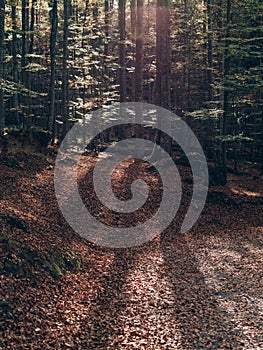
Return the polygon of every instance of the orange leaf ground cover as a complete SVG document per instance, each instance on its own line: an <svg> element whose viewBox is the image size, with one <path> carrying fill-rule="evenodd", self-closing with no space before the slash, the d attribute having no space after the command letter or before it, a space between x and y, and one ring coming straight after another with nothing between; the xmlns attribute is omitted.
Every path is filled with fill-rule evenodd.
<svg viewBox="0 0 263 350"><path fill-rule="evenodd" d="M187 209L192 189L191 184L183 181L183 201L177 216L170 226L162 234L143 246L129 249L104 249L85 241L75 234L65 221L59 211L54 192L53 175L54 159L34 154L18 153L1 161L0 172L0 348L13 350L34 349L102 349L124 349L172 349L188 350L195 349L263 349L263 222L262 213L263 203L262 182L253 168L244 176L230 175L227 186L210 188L207 203L200 218L193 228L185 234L180 234L180 224ZM130 183L138 173L153 186L151 200L131 220L142 220L153 214L160 200L160 182L155 172L147 172L145 164L131 161L123 164L114 174L113 183L116 193L123 199L130 197L124 184ZM104 222L112 224L117 218L97 202L89 181L95 159L91 155L85 157L79 171L81 193L89 209ZM189 168L179 166L182 179L190 178ZM118 217L118 225L125 225L128 218Z"/></svg>

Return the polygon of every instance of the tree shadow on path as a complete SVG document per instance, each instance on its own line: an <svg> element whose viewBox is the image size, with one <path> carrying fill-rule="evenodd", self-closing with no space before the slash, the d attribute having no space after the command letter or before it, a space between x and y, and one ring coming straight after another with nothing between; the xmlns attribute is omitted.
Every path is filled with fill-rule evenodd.
<svg viewBox="0 0 263 350"><path fill-rule="evenodd" d="M251 218L253 210L248 206L238 210L226 205L220 207L220 217L216 207L207 204L199 221L191 232L189 238L188 234L179 234L180 225L177 221L173 228L166 231L161 238L161 248L164 260L166 276L174 292L174 321L180 326L182 349L242 349L245 345L246 336L241 329L254 320L242 319L242 324L238 325L237 320L242 313L241 297L253 298L253 290L256 286L246 285L253 275L257 277L260 285L260 271L255 274L254 268L249 272L247 266L242 259L248 260L251 267L254 263L255 257L243 247L250 235L252 240L251 221L254 227L262 226L262 218ZM219 292L212 285L207 285L207 279L211 276L218 284ZM205 275L201 270L203 264L208 273ZM237 306L231 311L224 306L225 302L228 307ZM240 254L241 260L236 260L235 254ZM201 252L201 261L196 257ZM215 255L209 257L207 251ZM208 240L213 245L209 247ZM220 263L220 267L214 264ZM239 200L244 201L244 197Z"/></svg>
<svg viewBox="0 0 263 350"><path fill-rule="evenodd" d="M179 325L181 332L181 340L182 349L231 349L236 348L235 338L233 334L233 325L228 322L223 312L205 282L203 274L199 270L198 263L192 253L187 247L187 243L181 236L177 242L167 244L167 237L163 236L161 244L164 260L166 276L172 287L174 292L174 321Z"/></svg>
<svg viewBox="0 0 263 350"><path fill-rule="evenodd" d="M81 345L86 347L88 349L115 349L116 339L122 334L123 326L120 316L121 313L127 306L128 301L124 286L126 282L127 276L132 268L136 253L135 251L127 250L120 250L115 252L115 258L110 268L110 273L104 274L101 277L99 284L99 291L96 297L91 301L89 316L82 322L79 335L82 339ZM87 298L87 303L90 303L88 296Z"/></svg>

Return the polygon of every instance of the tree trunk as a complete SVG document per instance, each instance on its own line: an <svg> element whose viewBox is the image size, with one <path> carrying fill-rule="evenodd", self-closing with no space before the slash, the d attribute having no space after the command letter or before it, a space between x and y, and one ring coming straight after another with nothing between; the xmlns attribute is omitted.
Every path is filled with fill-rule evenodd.
<svg viewBox="0 0 263 350"><path fill-rule="evenodd" d="M68 59L68 36L69 32L68 28L69 12L69 5L68 0L64 0L63 2L64 6L64 11L63 32L63 50L62 71L62 114L63 126L62 137L65 137L68 130L68 69L67 65Z"/></svg>
<svg viewBox="0 0 263 350"><path fill-rule="evenodd" d="M33 53L34 43L34 35L35 17L35 9L37 2L37 0L32 0L31 11L30 28L30 40L29 51L28 49L29 54L31 54Z"/></svg>
<svg viewBox="0 0 263 350"><path fill-rule="evenodd" d="M126 0L119 0L119 19L118 17L119 25L119 33L120 37L119 50L119 66L120 64L119 72L120 94L120 102L125 102L126 100L126 48L125 41L126 37L125 33L126 29L125 12Z"/></svg>
<svg viewBox="0 0 263 350"><path fill-rule="evenodd" d="M108 75L109 73L107 63L108 63L109 47L108 43L109 37L109 27L110 23L109 18L109 2L108 0L104 0L104 9L105 15L104 19L105 29L105 34L104 53L104 71L106 76L105 83L106 83L105 86L108 82Z"/></svg>
<svg viewBox="0 0 263 350"><path fill-rule="evenodd" d="M157 0L156 15L156 105L163 107L170 110L170 50L169 15L169 4L168 0Z"/></svg>
<svg viewBox="0 0 263 350"><path fill-rule="evenodd" d="M29 26L29 1L27 0L22 0L22 55L21 59L22 69L22 81L27 87L27 74L26 70L27 66L27 58L26 56L28 52L28 42L27 42Z"/></svg>
<svg viewBox="0 0 263 350"><path fill-rule="evenodd" d="M157 0L156 13L156 105L163 107L170 110L170 46L169 13L169 0ZM171 150L171 139L161 134L159 130L158 141L161 146L166 152L170 154ZM171 125L165 125L168 130L171 128ZM161 120L159 122L161 125L165 121Z"/></svg>
<svg viewBox="0 0 263 350"><path fill-rule="evenodd" d="M28 41L29 19L29 0L22 0L22 42L21 69L21 76L23 85L24 85L27 89L29 85L28 66L28 60L27 56L28 52ZM23 98L22 96L23 106L23 128L27 128L26 116L28 116L29 96L24 96Z"/></svg>
<svg viewBox="0 0 263 350"><path fill-rule="evenodd" d="M208 101L211 101L213 98L213 91L212 87L213 79L213 52L212 31L212 0L207 0L207 61L208 65L207 70L207 74L208 94Z"/></svg>
<svg viewBox="0 0 263 350"><path fill-rule="evenodd" d="M12 60L13 58L12 65L13 65L12 70L12 74L14 82L17 83L19 82L18 69L18 63L17 52L18 48L17 35L17 15L16 8L15 4L12 3L11 11L12 25ZM12 106L14 110L14 120L16 124L19 124L19 116L18 111L19 99L17 91L15 91L13 97Z"/></svg>
<svg viewBox="0 0 263 350"><path fill-rule="evenodd" d="M130 5L130 22L131 20L130 26L131 34L132 50L131 55L132 53L132 63L131 67L135 69L135 56L136 52L135 52L136 32L136 0L131 0ZM132 71L131 84L131 100L134 101L135 99L135 73L136 72Z"/></svg>
<svg viewBox="0 0 263 350"><path fill-rule="evenodd" d="M135 73L135 102L139 102L143 100L143 26L144 0L137 0L137 8L136 33L136 52Z"/></svg>
<svg viewBox="0 0 263 350"><path fill-rule="evenodd" d="M223 0L219 0L218 6L217 17L217 32L218 32L217 36L218 54L217 52L218 69L220 74L222 73L223 69L222 64L223 66L223 57L222 53L220 49L222 44L222 40L223 24L223 13L222 15Z"/></svg>
<svg viewBox="0 0 263 350"><path fill-rule="evenodd" d="M53 135L54 133L55 111L55 91L56 69L56 43L57 39L58 21L58 15L57 0L53 0L53 6L51 16L51 24L50 45L50 58L51 64L50 85L50 108L48 124L48 130L52 132Z"/></svg>
<svg viewBox="0 0 263 350"><path fill-rule="evenodd" d="M29 17L28 20L28 24L30 33L29 35L29 39L28 54L31 55L33 54L34 46L34 36L35 16L35 9L37 2L37 0L32 0L31 6L30 17L30 26L29 23ZM27 83L28 83L27 87L30 91L32 88L31 76L31 72L29 69L29 71L27 74ZM31 115L32 103L32 99L30 95L28 98L28 114ZM28 60L29 65L32 61L32 57L29 57ZM29 14L29 9L28 11L28 16Z"/></svg>
<svg viewBox="0 0 263 350"><path fill-rule="evenodd" d="M4 0L0 0L0 135L4 134L3 133L4 128L5 124L5 118L4 97L4 93L2 88L1 85L3 83L4 73L3 69L4 53L4 46L5 26L5 2Z"/></svg>
<svg viewBox="0 0 263 350"><path fill-rule="evenodd" d="M229 86L228 82L230 70L230 59L229 44L230 34L231 4L231 0L227 0L226 19L226 24L225 43L224 58L223 79L224 79L223 84L224 91L223 92L223 110L222 131L222 135L225 136L227 132L226 128L227 124L227 120L229 108L229 93L228 86ZM226 164L226 143L224 140L222 143L222 163L224 167Z"/></svg>

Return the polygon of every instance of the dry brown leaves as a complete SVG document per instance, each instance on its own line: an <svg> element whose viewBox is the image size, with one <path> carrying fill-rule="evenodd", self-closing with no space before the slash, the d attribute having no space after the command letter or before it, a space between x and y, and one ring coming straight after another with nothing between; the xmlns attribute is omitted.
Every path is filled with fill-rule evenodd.
<svg viewBox="0 0 263 350"><path fill-rule="evenodd" d="M180 223L186 211L191 193L191 184L184 182L184 201L177 217L162 236L141 247L123 250L108 250L93 246L76 236L62 218L55 199L53 184L53 160L35 155L17 154L14 163L1 163L0 174L0 215L7 215L23 220L28 232L1 220L1 235L13 238L10 251L6 252L0 240L1 264L7 257L22 264L24 260L15 253L22 247L26 246L36 253L36 259L57 248L65 251L70 247L82 260L81 268L67 273L56 281L38 264L32 266L30 272L3 273L0 277L0 348L13 350L18 349L113 349L172 349L188 350L195 349L263 349L263 288L262 249L263 245L262 194L262 182L252 176L238 177L232 174L227 187L211 189L217 194L212 195L196 225L185 235L179 233ZM125 164L116 171L114 179L115 191L124 199L129 197L125 184L130 183L140 169L142 175L152 186L152 198L158 204L160 194L159 181L154 172L144 172L145 164L130 163ZM88 199L87 204L104 222L113 223L116 218L98 203L90 187L89 176L95 161L92 157L86 157L85 164L80 171L80 176L86 184L83 188L83 197ZM156 207L149 202L132 220L140 220L152 215ZM182 178L189 178L188 168L180 167ZM127 218L121 217L118 223L125 226ZM224 194L217 201L218 192Z"/></svg>

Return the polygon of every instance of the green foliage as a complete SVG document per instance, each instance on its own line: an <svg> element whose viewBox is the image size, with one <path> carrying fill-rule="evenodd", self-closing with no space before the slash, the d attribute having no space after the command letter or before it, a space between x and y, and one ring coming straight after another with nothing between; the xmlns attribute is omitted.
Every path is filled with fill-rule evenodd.
<svg viewBox="0 0 263 350"><path fill-rule="evenodd" d="M6 252L10 252L15 250L15 248L14 241L12 237L7 235L8 236L4 236L0 235L0 243L3 251Z"/></svg>
<svg viewBox="0 0 263 350"><path fill-rule="evenodd" d="M249 142L253 141L253 139L249 137L241 135L226 135L222 136L215 136L216 140L218 140L222 142Z"/></svg>
<svg viewBox="0 0 263 350"><path fill-rule="evenodd" d="M81 265L81 259L73 252L71 248L67 248L69 249L65 252L64 252L60 250L50 250L49 252L48 259L44 261L43 265L48 272L56 279L63 277L66 270L80 269Z"/></svg>
<svg viewBox="0 0 263 350"><path fill-rule="evenodd" d="M215 120L214 127L208 130L212 137L222 134L223 106L223 97L226 92L228 96L226 128L226 135L241 134L258 142L263 141L263 135L258 129L261 121L257 115L262 109L263 70L262 66L263 44L263 5L261 0L231 1L230 22L227 27L227 1L214 0L209 9L209 2L190 0L188 1L171 2L170 40L171 50L171 74L170 78L172 108L192 113L191 117L197 122L206 123L211 119ZM120 66L119 57L120 34L118 27L118 11L109 1L105 12L105 3L101 2L90 3L77 0L70 3L67 73L69 86L67 106L69 119L83 118L87 116L90 110L119 99L120 81L118 74ZM3 75L1 87L4 92L7 120L15 114L13 124L21 124L22 120L31 120L29 124L39 122L34 116L39 115L44 119L42 127L46 127L50 119L50 89L51 61L50 50L52 41L51 30L53 1L38 2L34 12L38 20L33 27L27 26L26 31L22 31L21 6L16 6L16 20L12 22L11 2L7 1L6 6ZM144 61L144 101L154 103L156 91L156 26L153 8L156 4L151 1L145 5L145 18L143 39ZM52 118L59 119L64 107L62 101L62 85L63 27L64 13L63 2L58 2L58 30L55 51L54 107L52 111ZM125 61L128 99L133 100L135 65L135 39L130 31L131 11L127 2L126 11L126 34L122 41L126 46L126 54ZM229 69L227 73L223 62L229 60ZM27 42L23 53L23 40ZM246 118L254 115L254 120Z"/></svg>
<svg viewBox="0 0 263 350"><path fill-rule="evenodd" d="M6 94L11 95L18 94L18 93L22 96L26 96L35 97L43 96L41 97L47 96L47 94L43 92L39 92L31 90L30 90L27 88L22 84L13 82L14 81L6 80L6 79L2 81L1 86L1 87Z"/></svg>
<svg viewBox="0 0 263 350"><path fill-rule="evenodd" d="M64 276L64 272L63 270L64 266L61 266L59 262L55 260L56 261L52 260L52 261L47 260L43 262L43 264L44 268L49 272L54 279L58 279Z"/></svg>
<svg viewBox="0 0 263 350"><path fill-rule="evenodd" d="M0 266L0 273L7 274L5 273L20 274L29 276L33 276L35 270L43 269L54 278L57 279L63 277L67 270L72 271L81 267L81 260L75 252L69 247L65 250L59 247L50 249L47 252L35 250L27 245L20 245L18 241L17 243L11 235L0 235L0 252L2 255Z"/></svg>
<svg viewBox="0 0 263 350"><path fill-rule="evenodd" d="M67 266L71 269L75 269L73 268L80 269L81 265L81 260L71 248L68 248L67 252L65 254L65 259Z"/></svg>

